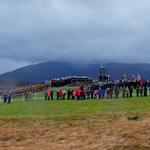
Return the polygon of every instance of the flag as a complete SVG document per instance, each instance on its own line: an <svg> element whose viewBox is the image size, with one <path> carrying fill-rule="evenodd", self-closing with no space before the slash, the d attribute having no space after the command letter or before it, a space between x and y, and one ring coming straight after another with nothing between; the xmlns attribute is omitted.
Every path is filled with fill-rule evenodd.
<svg viewBox="0 0 150 150"><path fill-rule="evenodd" d="M134 74L133 74L131 78L132 81L136 81L136 78Z"/></svg>
<svg viewBox="0 0 150 150"><path fill-rule="evenodd" d="M140 75L138 73L137 75L137 80L140 81L141 79Z"/></svg>
<svg viewBox="0 0 150 150"><path fill-rule="evenodd" d="M122 77L125 82L127 79L127 75L125 74L123 74Z"/></svg>

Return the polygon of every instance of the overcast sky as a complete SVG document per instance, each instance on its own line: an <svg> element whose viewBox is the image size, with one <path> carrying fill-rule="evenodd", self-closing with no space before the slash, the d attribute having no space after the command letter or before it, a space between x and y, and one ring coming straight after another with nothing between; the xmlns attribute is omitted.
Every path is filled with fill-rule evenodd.
<svg viewBox="0 0 150 150"><path fill-rule="evenodd" d="M29 64L41 62L49 60L55 60L80 61L85 63L89 63L104 60L108 62L143 62L150 63L150 15L150 0L123 0L125 1L117 0L0 0L0 73L12 70Z"/></svg>

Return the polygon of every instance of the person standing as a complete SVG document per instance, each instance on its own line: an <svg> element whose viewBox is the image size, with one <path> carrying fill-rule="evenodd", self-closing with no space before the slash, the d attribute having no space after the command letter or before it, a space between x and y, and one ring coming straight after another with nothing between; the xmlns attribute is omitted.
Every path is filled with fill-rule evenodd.
<svg viewBox="0 0 150 150"><path fill-rule="evenodd" d="M66 94L66 92L63 88L62 93L63 100L65 100Z"/></svg>
<svg viewBox="0 0 150 150"><path fill-rule="evenodd" d="M80 100L81 96L81 92L82 92L80 87L78 87L77 92L77 99Z"/></svg>
<svg viewBox="0 0 150 150"><path fill-rule="evenodd" d="M94 99L97 99L98 91L96 88L94 91Z"/></svg>
<svg viewBox="0 0 150 150"><path fill-rule="evenodd" d="M29 102L33 100L32 97L32 92L30 91L29 90L28 99Z"/></svg>
<svg viewBox="0 0 150 150"><path fill-rule="evenodd" d="M51 92L49 88L48 87L47 94L48 100L50 100L51 94Z"/></svg>
<svg viewBox="0 0 150 150"><path fill-rule="evenodd" d="M63 96L63 92L61 88L59 91L59 97L62 101Z"/></svg>
<svg viewBox="0 0 150 150"><path fill-rule="evenodd" d="M53 90L51 90L51 100L53 100Z"/></svg>
<svg viewBox="0 0 150 150"><path fill-rule="evenodd" d="M99 93L98 91L99 97L100 100L101 98L102 90L100 86L99 88Z"/></svg>
<svg viewBox="0 0 150 150"><path fill-rule="evenodd" d="M90 89L87 89L87 99L90 99Z"/></svg>
<svg viewBox="0 0 150 150"><path fill-rule="evenodd" d="M129 96L129 90L128 86L126 86L125 91L126 98L130 97Z"/></svg>
<svg viewBox="0 0 150 150"><path fill-rule="evenodd" d="M123 86L122 89L122 98L125 98L125 86Z"/></svg>
<svg viewBox="0 0 150 150"><path fill-rule="evenodd" d="M59 98L59 90L58 88L56 93L57 101Z"/></svg>
<svg viewBox="0 0 150 150"><path fill-rule="evenodd" d="M11 102L12 97L10 91L8 94L8 102L6 103L10 104Z"/></svg>
<svg viewBox="0 0 150 150"><path fill-rule="evenodd" d="M110 97L110 88L108 88L110 87L106 88L105 94L106 92L106 98L109 99Z"/></svg>
<svg viewBox="0 0 150 150"><path fill-rule="evenodd" d="M85 88L83 91L84 95L83 98L85 101L87 93L86 89Z"/></svg>
<svg viewBox="0 0 150 150"><path fill-rule="evenodd" d="M139 94L140 90L138 84L136 88L136 94L138 98L139 96Z"/></svg>
<svg viewBox="0 0 150 150"><path fill-rule="evenodd" d="M131 86L129 87L130 97L132 98L133 91L133 87Z"/></svg>
<svg viewBox="0 0 150 150"><path fill-rule="evenodd" d="M4 103L7 103L7 99L8 99L7 93L5 93L4 96Z"/></svg>
<svg viewBox="0 0 150 150"><path fill-rule="evenodd" d="M70 95L71 93L71 98L73 101L73 91L72 89Z"/></svg>
<svg viewBox="0 0 150 150"><path fill-rule="evenodd" d="M110 97L112 100L113 96L113 86L111 86L110 89ZM118 90L116 94L117 95L116 98L119 96L119 87L117 87L117 91Z"/></svg>
<svg viewBox="0 0 150 150"><path fill-rule="evenodd" d="M45 100L47 100L47 91L44 91L45 96Z"/></svg>
<svg viewBox="0 0 150 150"><path fill-rule="evenodd" d="M73 91L72 94L72 99L75 100L76 95L76 91Z"/></svg>
<svg viewBox="0 0 150 150"><path fill-rule="evenodd" d="M70 100L71 92L69 88L67 94L67 99Z"/></svg>
<svg viewBox="0 0 150 150"><path fill-rule="evenodd" d="M142 98L143 94L143 87L140 87L140 95Z"/></svg>
<svg viewBox="0 0 150 150"><path fill-rule="evenodd" d="M147 85L145 83L144 88L144 95L146 98L147 94Z"/></svg>
<svg viewBox="0 0 150 150"><path fill-rule="evenodd" d="M29 94L28 91L25 91L24 95L25 97L25 101L28 102L28 98Z"/></svg>
<svg viewBox="0 0 150 150"><path fill-rule="evenodd" d="M101 98L104 99L105 97L105 95L106 91L104 87L102 87L101 94Z"/></svg>
<svg viewBox="0 0 150 150"><path fill-rule="evenodd" d="M114 87L115 98L119 98L119 87L117 86Z"/></svg>
<svg viewBox="0 0 150 150"><path fill-rule="evenodd" d="M95 98L94 97L94 91L91 87L90 94L91 92L91 99Z"/></svg>

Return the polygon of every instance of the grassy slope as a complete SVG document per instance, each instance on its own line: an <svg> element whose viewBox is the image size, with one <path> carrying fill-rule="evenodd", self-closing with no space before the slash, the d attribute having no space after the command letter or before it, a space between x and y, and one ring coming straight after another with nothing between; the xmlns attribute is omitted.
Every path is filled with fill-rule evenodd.
<svg viewBox="0 0 150 150"><path fill-rule="evenodd" d="M51 101L44 101L42 97L38 97L36 101L31 102L27 102L21 101L21 98L17 98L11 105L0 103L0 116L18 116L22 117L27 116L66 116L84 114L107 114L111 113L115 114L122 113L120 114L128 113L132 113L136 112L141 113L149 113L150 111L150 97L136 98L122 99L114 100L116 99L108 100L95 100L75 101L70 100L60 101L55 101L57 100Z"/></svg>

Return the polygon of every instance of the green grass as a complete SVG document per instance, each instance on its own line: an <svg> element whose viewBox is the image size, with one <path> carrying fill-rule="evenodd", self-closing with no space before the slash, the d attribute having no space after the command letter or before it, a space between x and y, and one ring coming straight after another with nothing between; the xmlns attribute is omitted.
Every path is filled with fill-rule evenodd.
<svg viewBox="0 0 150 150"><path fill-rule="evenodd" d="M135 113L149 113L150 111L150 97L136 98L137 97L126 99L120 99L114 100L116 99L102 100L79 100L81 101L73 100L67 100L61 101L63 100L56 101L58 100L50 101L44 101L42 95L36 97L36 99L32 102L24 102L21 97L15 98L15 100L10 104L6 104L0 103L0 115L1 117L5 116L12 117L10 116L16 117L37 116L51 116L49 117L56 116L70 116L74 115L95 114L116 114Z"/></svg>

